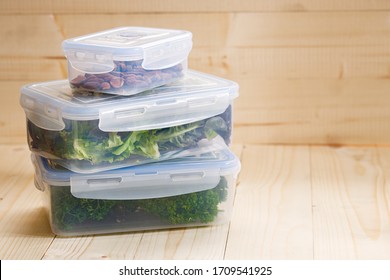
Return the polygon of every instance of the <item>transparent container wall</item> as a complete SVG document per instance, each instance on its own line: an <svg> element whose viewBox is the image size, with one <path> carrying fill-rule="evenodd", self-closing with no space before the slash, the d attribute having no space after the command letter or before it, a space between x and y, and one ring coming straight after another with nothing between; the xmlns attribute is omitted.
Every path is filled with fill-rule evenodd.
<svg viewBox="0 0 390 280"><path fill-rule="evenodd" d="M99 120L86 121L64 120L65 128L60 131L53 131L40 128L27 118L28 142L30 150L46 158L53 160L58 164L75 172L84 173L92 173L107 170L176 158L186 156L196 155L226 148L226 144L230 146L232 130L232 110L230 105L223 113L206 119L182 125L151 130L123 132L105 132L99 129Z"/></svg>
<svg viewBox="0 0 390 280"><path fill-rule="evenodd" d="M142 68L143 59L132 61L114 61L112 67L103 67L100 70L101 65L84 65L81 67L68 61L68 75L70 84L74 91L89 92L95 92L120 95L132 95L173 82L183 77L187 70L187 59L181 62L168 68L150 70ZM90 71L86 71L89 67Z"/></svg>
<svg viewBox="0 0 390 280"><path fill-rule="evenodd" d="M70 193L70 186L47 186L44 191L52 230L56 235L67 236L137 231L214 225L229 222L231 215L236 181L232 173L221 177L217 186L209 190L174 196L150 199L130 200L105 200L77 198Z"/></svg>

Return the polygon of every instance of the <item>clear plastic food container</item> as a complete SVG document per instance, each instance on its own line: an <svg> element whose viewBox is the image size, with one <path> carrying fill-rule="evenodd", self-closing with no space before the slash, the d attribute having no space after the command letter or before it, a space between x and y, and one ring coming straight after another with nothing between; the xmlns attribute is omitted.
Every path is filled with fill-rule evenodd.
<svg viewBox="0 0 390 280"><path fill-rule="evenodd" d="M186 71L188 56L192 48L192 33L187 31L137 27L122 27L65 40L62 45L68 64L68 76L72 88L79 90L101 92L110 94L131 95L172 82L182 77Z"/></svg>
<svg viewBox="0 0 390 280"><path fill-rule="evenodd" d="M230 220L235 190L236 179L240 169L240 162L236 156L227 149L222 151L202 155L198 157L190 157L157 163L114 170L93 174L80 174L63 169L59 169L48 160L33 154L32 158L35 168L35 184L38 189L43 191L49 215L52 231L56 234L64 236L120 232L212 225L221 224Z"/></svg>
<svg viewBox="0 0 390 280"><path fill-rule="evenodd" d="M54 161L58 164L75 172L90 173L159 161L180 157L195 155L226 147L231 142L232 130L232 109L233 101L238 95L238 85L233 82L199 72L189 71L185 77L177 82L129 97L102 94L98 95L79 95L72 93L69 83L65 80L27 85L21 89L20 103L26 113L28 141L30 150Z"/></svg>

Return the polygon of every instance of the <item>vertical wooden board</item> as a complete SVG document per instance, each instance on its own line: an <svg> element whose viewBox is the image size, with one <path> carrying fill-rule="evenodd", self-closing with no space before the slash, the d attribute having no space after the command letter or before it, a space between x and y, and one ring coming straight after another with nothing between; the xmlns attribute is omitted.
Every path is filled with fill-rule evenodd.
<svg viewBox="0 0 390 280"><path fill-rule="evenodd" d="M0 158L1 166L0 178L1 182L0 195L0 259L41 259L54 237L50 229L46 213L43 208L41 193L34 187L33 180L33 170L28 149L24 146L14 145L8 145L4 146L0 146Z"/></svg>
<svg viewBox="0 0 390 280"><path fill-rule="evenodd" d="M311 201L310 168L309 148L305 146L248 146L244 147L242 158L242 168L236 193L235 204L226 248L225 259L312 259L313 255L312 246L312 224Z"/></svg>
<svg viewBox="0 0 390 280"><path fill-rule="evenodd" d="M387 182L387 174L381 170L377 150L373 148L333 147L311 147L313 202L314 259L390 259L390 218L388 204L388 196L389 190Z"/></svg>
<svg viewBox="0 0 390 280"><path fill-rule="evenodd" d="M133 259L140 241L142 237L142 233L132 233L130 234L120 234L100 235L90 236L70 237L64 238L60 237L56 237L42 259L48 260L51 259L88 259L92 260L119 259Z"/></svg>

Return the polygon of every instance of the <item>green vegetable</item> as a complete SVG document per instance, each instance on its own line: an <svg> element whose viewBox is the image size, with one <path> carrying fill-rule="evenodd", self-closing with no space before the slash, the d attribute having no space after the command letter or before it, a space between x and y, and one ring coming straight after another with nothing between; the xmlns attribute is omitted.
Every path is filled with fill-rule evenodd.
<svg viewBox="0 0 390 280"><path fill-rule="evenodd" d="M163 219L168 221L173 224L182 224L194 222L200 222L204 223L211 222L218 215L218 204L222 201L226 200L227 194L227 189L226 191L227 184L225 178L222 177L220 183L213 189L178 196L154 199L141 200L139 204L139 208L149 213L157 215Z"/></svg>
<svg viewBox="0 0 390 280"><path fill-rule="evenodd" d="M53 206L52 213L52 218L55 222L58 227L66 229L70 228L73 224L80 224L84 222L89 220L94 221L101 221L111 210L115 205L115 201L109 200L83 199L74 198L70 192L69 188L63 187L53 187L51 196L52 200L51 202Z"/></svg>
<svg viewBox="0 0 390 280"><path fill-rule="evenodd" d="M93 164L118 162L127 159L132 159L134 163L144 159L150 159L155 160L160 158L162 153L175 152L185 149L195 147L199 141L206 138L211 140L218 135L222 136L226 143L229 144L231 132L231 108L229 107L223 114L207 119L183 125L159 129L129 132L103 132L98 127L98 120L84 121L77 121L65 120L66 127L61 131L51 131L42 129L34 125L32 122L28 121L29 141L31 149L37 151L42 154L51 159L55 158L67 160L85 160Z"/></svg>
<svg viewBox="0 0 390 280"><path fill-rule="evenodd" d="M194 223L205 223L212 222L219 213L218 204L227 199L227 180L222 176L219 183L216 187L208 190L175 196L151 199L135 200L107 200L76 198L71 193L69 187L59 186L51 186L51 199L53 224L58 228L64 230L71 230L84 225L105 224L109 227L113 226L121 220L121 217L131 217L135 220L146 213L170 224L176 225Z"/></svg>

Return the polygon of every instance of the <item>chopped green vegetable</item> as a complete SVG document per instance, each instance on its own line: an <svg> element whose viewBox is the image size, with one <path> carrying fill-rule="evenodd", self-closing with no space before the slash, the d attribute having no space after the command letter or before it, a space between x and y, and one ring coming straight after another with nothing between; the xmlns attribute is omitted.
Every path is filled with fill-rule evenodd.
<svg viewBox="0 0 390 280"><path fill-rule="evenodd" d="M111 226L125 216L135 218L146 213L157 217L161 220L176 225L194 223L205 223L212 222L218 214L219 210L218 207L219 203L226 200L228 192L226 179L222 176L219 183L216 187L211 189L177 196L138 200L106 200L77 198L72 195L69 187L60 186L58 187L51 186L51 208L53 223L57 228L64 230L70 230L81 226L85 224L102 223Z"/></svg>
<svg viewBox="0 0 390 280"><path fill-rule="evenodd" d="M70 228L73 225L82 223L89 220L94 221L101 221L111 210L115 205L115 201L111 200L104 200L84 199L74 198L70 192L69 188L63 187L53 187L51 198L53 198L51 202L53 206L52 212L53 218L58 227L66 229Z"/></svg>
<svg viewBox="0 0 390 280"><path fill-rule="evenodd" d="M183 125L166 128L158 129L128 132L103 132L98 127L98 120L80 121L64 120L66 124L65 130L57 131L51 131L39 128L28 120L29 141L31 149L51 159L74 160L83 160L88 161L92 164L120 162L124 160L131 159L135 162L145 159L150 159L155 160L160 158L162 154L170 152L175 152L190 148L195 147L200 140L205 139L212 139L219 135L229 144L231 132L231 108L229 107L223 114L207 119Z"/></svg>
<svg viewBox="0 0 390 280"><path fill-rule="evenodd" d="M200 222L205 223L213 221L218 213L218 204L222 201L226 200L227 194L227 184L225 178L222 177L220 183L213 189L178 196L152 199L141 200L139 204L140 209L153 214L157 215L163 219L168 221L173 224L182 224L194 222Z"/></svg>

